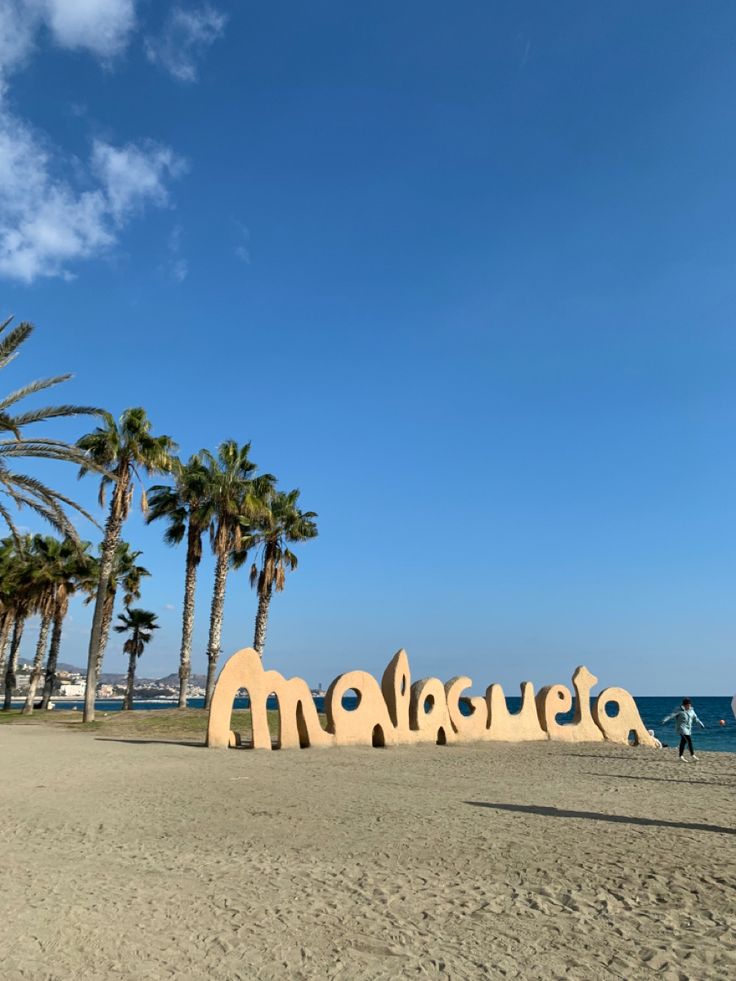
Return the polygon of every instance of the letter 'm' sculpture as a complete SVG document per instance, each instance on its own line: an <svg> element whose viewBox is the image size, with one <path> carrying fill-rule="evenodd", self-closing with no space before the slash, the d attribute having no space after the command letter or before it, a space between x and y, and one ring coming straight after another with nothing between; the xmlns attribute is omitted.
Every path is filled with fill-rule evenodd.
<svg viewBox="0 0 736 981"><path fill-rule="evenodd" d="M620 688L606 688L591 707L590 690L599 680L584 667L577 667L572 679L575 692L573 722L561 725L556 717L573 709L573 696L566 686L554 685L540 689L535 698L532 683L524 682L521 687L522 701L520 711L510 714L501 685L492 684L484 697L461 695L472 683L468 677L456 677L444 684L434 677L412 683L407 655L401 649L387 665L380 686L373 676L360 670L339 675L331 684L325 698L326 729L322 726L310 691L304 679L284 677L274 670L264 670L260 656L248 647L229 657L218 677L210 709L207 736L208 747L239 746L241 737L229 728L234 699L240 688L247 689L251 708L253 749L273 749L267 714L267 700L271 694L276 695L279 719L278 748L295 748L360 745L385 746L416 743L549 740L573 742L608 741L627 744L632 733L636 745L656 745L642 721L632 695ZM342 696L354 690L357 704L346 709ZM617 715L607 714L611 703L619 706Z"/></svg>

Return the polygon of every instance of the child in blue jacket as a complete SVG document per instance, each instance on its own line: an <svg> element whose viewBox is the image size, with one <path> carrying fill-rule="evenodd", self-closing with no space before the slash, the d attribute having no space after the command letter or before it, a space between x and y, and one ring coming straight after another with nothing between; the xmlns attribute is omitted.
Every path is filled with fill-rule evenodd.
<svg viewBox="0 0 736 981"><path fill-rule="evenodd" d="M680 736L679 753L679 759L685 762L684 751L686 746L688 747L692 760L697 762L698 758L694 753L692 741L692 731L693 723L697 722L702 728L706 728L692 708L692 704L690 698L684 698L681 706L663 720L662 725L675 718L677 732Z"/></svg>

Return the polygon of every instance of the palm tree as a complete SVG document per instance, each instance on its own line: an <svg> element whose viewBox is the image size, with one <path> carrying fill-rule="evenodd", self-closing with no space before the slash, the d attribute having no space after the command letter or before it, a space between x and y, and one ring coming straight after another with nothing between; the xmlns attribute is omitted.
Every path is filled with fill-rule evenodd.
<svg viewBox="0 0 736 981"><path fill-rule="evenodd" d="M256 465L249 459L250 443L240 446L234 441L225 441L219 447L216 457L208 451L202 451L201 457L207 469L208 492L212 517L209 525L211 545L216 558L216 563L207 651L208 665L205 698L205 708L209 707L214 687L216 668L220 650L224 604L228 572L233 554L242 551L244 539L249 533L249 524L260 511L260 500L274 483L276 478L268 474L253 478Z"/></svg>
<svg viewBox="0 0 736 981"><path fill-rule="evenodd" d="M32 565L29 554L30 548L30 536L22 536L13 541L13 550L8 559L5 570L3 589L13 618L12 638L5 668L3 710L10 710L16 683L16 673L20 646L26 620L32 611L33 597L30 590Z"/></svg>
<svg viewBox="0 0 736 981"><path fill-rule="evenodd" d="M11 538L5 538L0 543L0 687L4 687L4 681L8 648L14 621L14 613L13 604L14 592L10 579L10 574L15 547L15 541Z"/></svg>
<svg viewBox="0 0 736 981"><path fill-rule="evenodd" d="M129 662L124 700L122 710L131 710L133 706L133 693L137 660L142 654L147 643L151 640L153 630L158 629L157 617L155 613L138 608L132 609L126 606L126 613L117 615L120 623L115 625L115 631L121 633L130 633L130 637L126 640L123 648L124 652L129 654Z"/></svg>
<svg viewBox="0 0 736 981"><path fill-rule="evenodd" d="M51 539L56 544L49 550L54 569L54 576L56 584L53 617L53 624L40 709L47 709L55 687L57 666L63 627L71 596L80 591L92 595L96 587L96 562L89 553L90 543L84 542L79 546L67 539L61 542Z"/></svg>
<svg viewBox="0 0 736 981"><path fill-rule="evenodd" d="M76 445L85 453L85 462L80 473L80 477L93 467L105 469L100 488L100 505L104 504L104 494L108 484L114 484L102 545L99 579L89 645L84 715L84 722L94 721L94 705L101 654L104 607L117 544L132 502L134 477L139 477L140 469L149 475L168 472L171 468L175 445L169 436L151 436L151 424L143 408L125 409L117 424L111 415L106 414L104 424L80 439ZM146 508L145 493L141 492L141 502L144 512Z"/></svg>
<svg viewBox="0 0 736 981"><path fill-rule="evenodd" d="M273 590L282 591L285 585L286 570L296 570L298 563L297 557L287 545L317 537L316 512L302 512L297 504L300 492L296 489L287 493L274 490L266 495L257 523L257 529L253 537L253 543L258 545L260 553L260 569L257 562L253 563L250 572L250 585L257 589L258 601L254 635L254 648L262 658L264 651L269 611ZM238 555L238 564L243 561Z"/></svg>
<svg viewBox="0 0 736 981"><path fill-rule="evenodd" d="M11 632L13 624L13 615L11 609L1 602L0 621L0 688L4 683L4 675Z"/></svg>
<svg viewBox="0 0 736 981"><path fill-rule="evenodd" d="M55 386L73 377L68 374L31 382L0 400L0 467L0 516L17 542L21 538L7 503L19 508L26 507L40 516L62 534L76 540L77 534L65 511L65 507L70 507L92 520L91 516L77 504L61 493L49 487L35 477L11 469L15 460L41 459L58 460L80 464L84 462L84 456L79 448L61 441L42 437L25 437L24 430L27 426L52 419L92 414L101 414L101 410L90 407L67 404L39 408L17 413L18 404L27 397ZM0 338L0 370L17 356L22 345L34 331L33 325L24 321ZM4 333L12 322L11 318L0 324L0 336Z"/></svg>
<svg viewBox="0 0 736 981"><path fill-rule="evenodd" d="M185 537L187 542L179 672L179 693L178 708L187 708L187 691L191 667L191 650L194 616L197 572L202 556L202 537L212 518L211 503L209 493L209 472L198 455L193 455L185 465L177 460L174 469L174 487L158 485L151 488L148 495L149 505L146 521L164 520L168 523L163 538L168 545L179 545Z"/></svg>
<svg viewBox="0 0 736 981"><path fill-rule="evenodd" d="M101 640L96 668L96 677L99 678L104 655L107 645L114 612L114 606L118 588L123 588L123 605L128 606L141 597L141 578L150 576L150 572L136 561L143 553L139 550L132 550L128 542L120 540L116 547L113 562L103 606L103 612L101 632ZM96 573L99 574L100 559L95 559L93 563ZM88 603L96 598L96 588L89 596Z"/></svg>
<svg viewBox="0 0 736 981"><path fill-rule="evenodd" d="M37 686L41 677L49 630L52 622L56 597L56 572L51 556L52 551L58 543L57 540L38 535L34 535L30 545L29 592L32 598L32 611L40 616L40 624L35 653L29 680L29 685L25 703L21 714L32 714Z"/></svg>

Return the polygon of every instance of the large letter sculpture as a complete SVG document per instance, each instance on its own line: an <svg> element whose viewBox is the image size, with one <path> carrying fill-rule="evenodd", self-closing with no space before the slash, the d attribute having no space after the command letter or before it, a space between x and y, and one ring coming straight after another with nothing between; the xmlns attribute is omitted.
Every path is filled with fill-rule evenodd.
<svg viewBox="0 0 736 981"><path fill-rule="evenodd" d="M572 742L609 741L627 744L632 731L635 744L654 746L631 695L621 688L606 688L591 708L590 690L599 680L584 667L577 667L572 679L575 692L573 721L559 724L556 717L573 709L573 697L567 686L553 685L543 688L535 695L530 681L521 685L522 702L519 712L510 713L501 686L493 683L482 697L461 694L472 685L471 679L460 675L444 684L437 678L422 679L412 684L407 654L401 649L386 667L380 686L373 676L360 670L342 674L332 682L325 697L326 728L322 726L310 691L304 679L286 678L274 670L264 670L260 657L252 648L235 653L220 671L210 709L206 744L211 747L238 746L244 740L229 728L236 693L244 688L249 696L252 722L251 747L271 750L272 740L268 724L267 703L270 694L276 696L279 722L278 748L363 745L388 746L403 744L497 741L556 740ZM610 717L606 706L616 702L619 714ZM349 708L343 697L353 691L355 706Z"/></svg>

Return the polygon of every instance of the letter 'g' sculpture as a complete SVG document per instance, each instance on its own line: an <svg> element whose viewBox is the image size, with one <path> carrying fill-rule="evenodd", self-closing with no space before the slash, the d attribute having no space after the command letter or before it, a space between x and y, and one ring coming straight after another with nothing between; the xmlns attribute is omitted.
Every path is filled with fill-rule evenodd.
<svg viewBox="0 0 736 981"><path fill-rule="evenodd" d="M566 686L554 685L540 689L535 698L532 683L524 682L521 687L522 701L520 712L509 713L501 685L491 684L484 697L465 697L460 694L472 684L468 677L457 677L444 684L434 677L411 683L408 657L401 649L386 667L380 686L373 676L360 670L340 675L331 684L325 698L326 730L320 722L311 693L304 679L284 677L274 670L264 670L259 654L248 647L231 656L220 671L210 709L207 737L208 747L226 747L240 744L240 737L229 729L235 695L242 687L249 693L252 721L252 748L272 750L267 714L267 700L272 693L276 695L279 719L278 747L283 748L362 745L385 746L414 743L551 740L573 742L608 741L627 744L631 733L637 745L656 745L643 724L632 695L620 688L605 688L591 709L590 692L598 679L584 667L577 667L572 679L575 692L573 722L558 724L557 716L573 708L573 695ZM351 689L357 695L357 705L349 710L343 705L343 696ZM619 713L610 717L606 706L616 702Z"/></svg>

